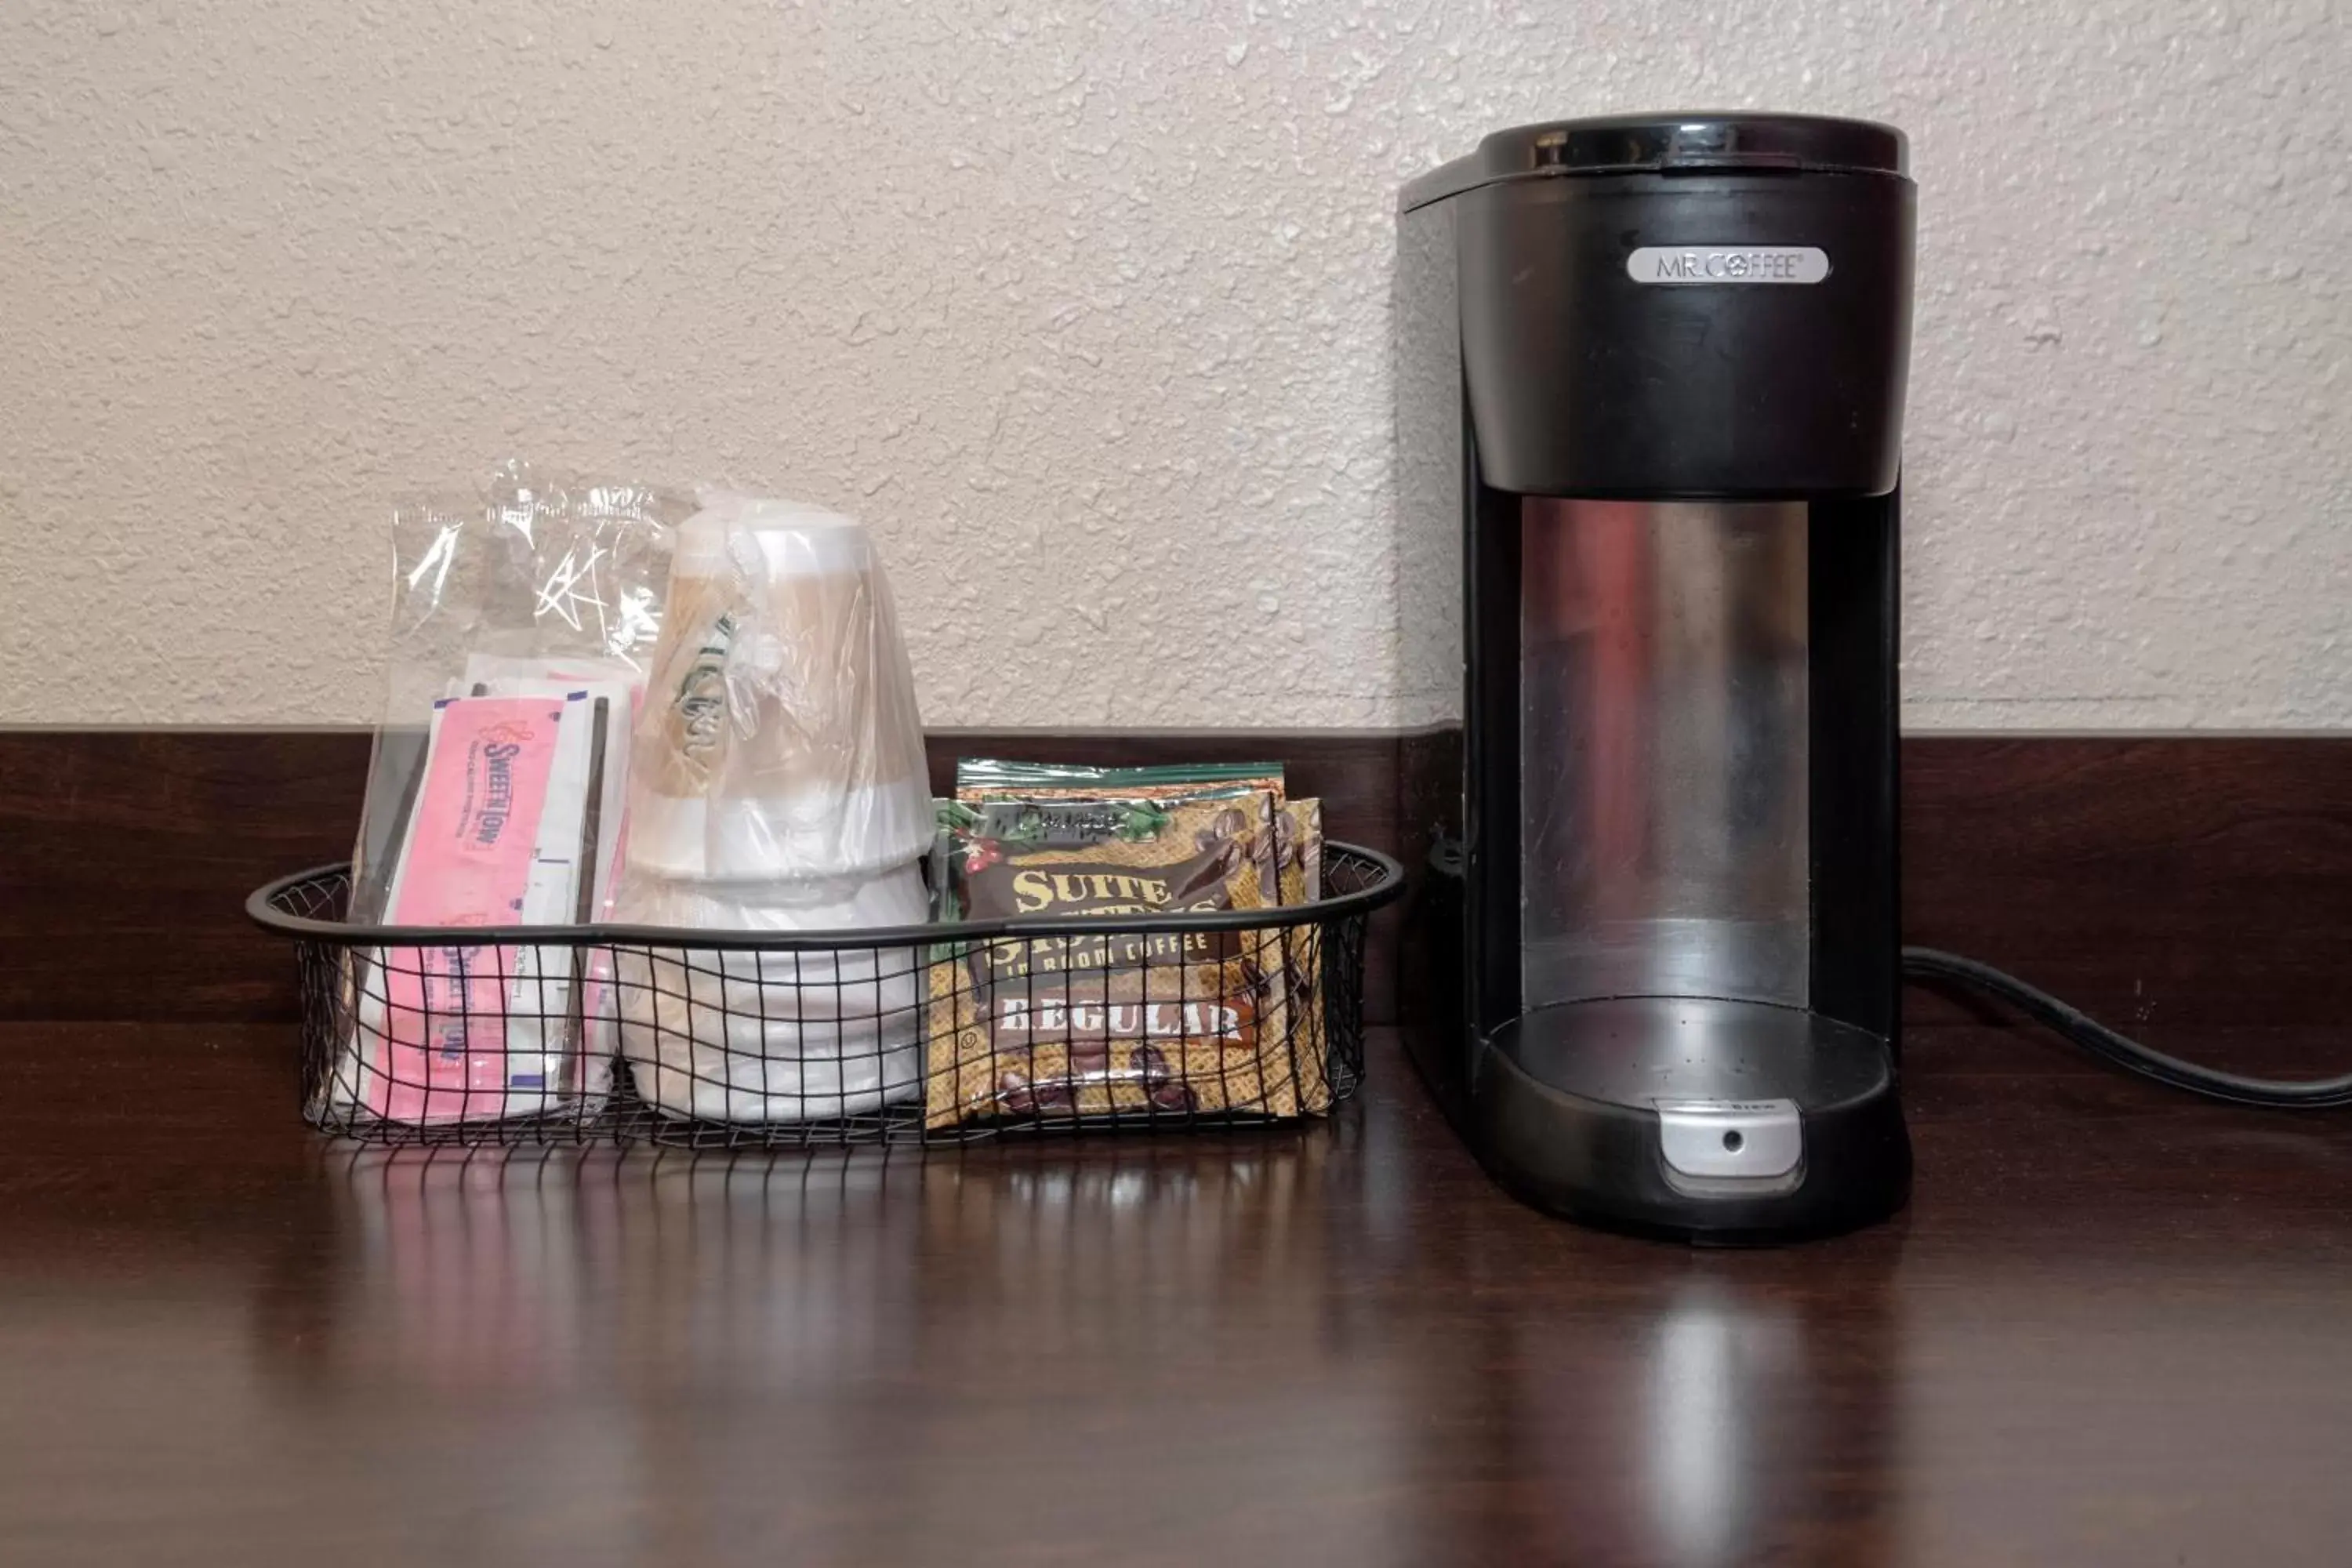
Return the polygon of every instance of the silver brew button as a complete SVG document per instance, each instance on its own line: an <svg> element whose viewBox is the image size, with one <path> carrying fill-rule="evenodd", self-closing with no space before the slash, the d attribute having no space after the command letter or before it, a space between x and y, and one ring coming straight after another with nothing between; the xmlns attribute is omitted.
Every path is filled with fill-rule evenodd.
<svg viewBox="0 0 2352 1568"><path fill-rule="evenodd" d="M1653 1101L1660 1120L1661 1150L1669 1168L1682 1175L1708 1179L1774 1179L1795 1171L1802 1157L1802 1122L1794 1100L1780 1099L1746 1101L1669 1100Z"/></svg>

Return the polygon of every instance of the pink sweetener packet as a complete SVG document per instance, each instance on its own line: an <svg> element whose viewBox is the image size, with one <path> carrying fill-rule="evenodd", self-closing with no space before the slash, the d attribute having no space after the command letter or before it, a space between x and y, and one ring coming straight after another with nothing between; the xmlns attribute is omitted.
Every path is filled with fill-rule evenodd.
<svg viewBox="0 0 2352 1568"><path fill-rule="evenodd" d="M604 696L617 706L609 721L594 884L585 919L592 922L611 919L627 855L627 781L631 743L646 694L643 676L626 662L606 658L563 659L476 653L468 658L464 679L498 694ZM614 962L611 947L599 945L583 949L583 1051L564 1089L601 1094L596 1068L617 1053L617 1019L613 998Z"/></svg>
<svg viewBox="0 0 2352 1568"><path fill-rule="evenodd" d="M564 703L543 697L482 698L436 701L425 772L386 912L394 925L493 926L520 923ZM501 1115L507 1087L506 995L520 950L509 947L429 947L399 950L383 975L386 1012L378 1072L370 1076L370 1108L378 1115L412 1124Z"/></svg>

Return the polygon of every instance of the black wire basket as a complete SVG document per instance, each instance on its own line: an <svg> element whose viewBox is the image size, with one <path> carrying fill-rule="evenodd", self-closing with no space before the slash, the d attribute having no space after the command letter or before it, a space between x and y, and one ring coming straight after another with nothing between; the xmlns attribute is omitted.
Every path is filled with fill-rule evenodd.
<svg viewBox="0 0 2352 1568"><path fill-rule="evenodd" d="M1377 851L1332 841L1323 847L1323 897L1300 906L1138 917L1034 919L794 934L617 926L416 928L345 923L351 868L332 865L283 879L251 894L247 913L297 945L304 1116L320 1131L371 1143L519 1145L650 1142L700 1148L798 1148L876 1142L959 1143L1015 1132L1188 1129L1283 1122L1326 1113L1357 1089L1363 1070L1363 963L1368 917L1403 890L1400 866Z"/></svg>

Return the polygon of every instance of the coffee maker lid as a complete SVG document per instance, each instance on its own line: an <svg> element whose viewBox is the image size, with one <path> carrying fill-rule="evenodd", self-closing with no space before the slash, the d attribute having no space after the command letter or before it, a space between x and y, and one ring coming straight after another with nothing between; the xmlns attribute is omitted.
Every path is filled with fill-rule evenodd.
<svg viewBox="0 0 2352 1568"><path fill-rule="evenodd" d="M1399 209L1406 211L1497 181L1551 176L1675 172L1768 170L1907 175L1907 141L1900 130L1875 122L1831 117L1746 111L1696 111L1603 117L1552 121L1500 131L1486 136L1475 152L1409 182L1401 193Z"/></svg>

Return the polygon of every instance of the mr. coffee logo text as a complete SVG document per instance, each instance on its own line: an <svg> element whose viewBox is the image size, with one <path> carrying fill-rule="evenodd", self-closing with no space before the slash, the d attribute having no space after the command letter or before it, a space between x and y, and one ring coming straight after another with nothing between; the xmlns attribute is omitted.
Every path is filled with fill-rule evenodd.
<svg viewBox="0 0 2352 1568"><path fill-rule="evenodd" d="M1740 284L1814 284L1825 279L1832 271L1829 258L1820 247L1698 246L1674 247L1640 247L1632 252L1625 266L1629 276L1636 283L1678 285Z"/></svg>

